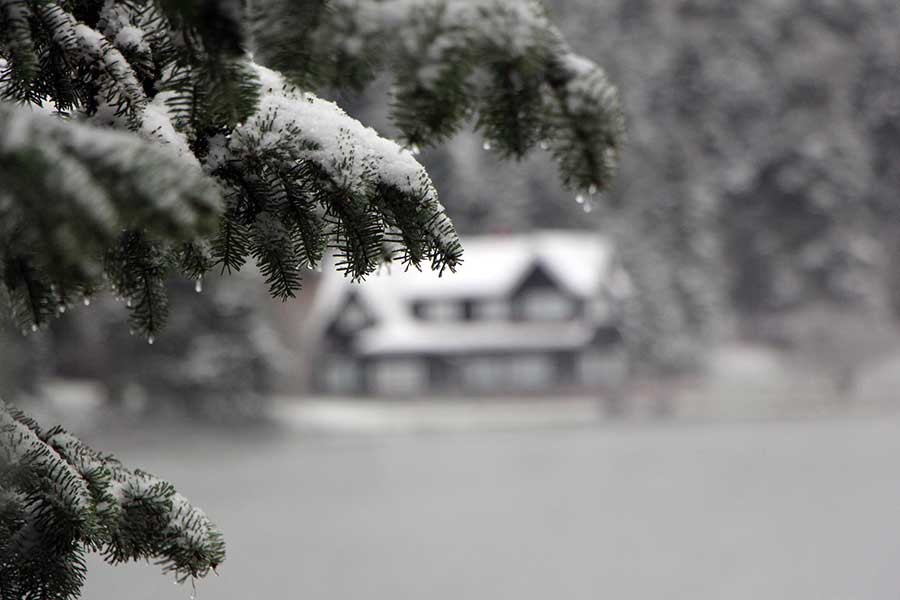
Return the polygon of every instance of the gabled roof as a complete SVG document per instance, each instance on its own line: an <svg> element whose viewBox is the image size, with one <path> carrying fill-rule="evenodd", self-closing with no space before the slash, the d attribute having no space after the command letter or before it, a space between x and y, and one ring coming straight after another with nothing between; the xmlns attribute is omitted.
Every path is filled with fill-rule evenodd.
<svg viewBox="0 0 900 600"><path fill-rule="evenodd" d="M400 265L386 266L362 282L353 282L331 269L325 269L313 308L312 321L324 328L334 319L351 293L364 303L382 327L412 321L412 304L417 301L506 298L510 296L522 280L537 266L542 267L563 289L574 297L592 298L608 280L613 261L613 248L608 239L595 233L567 231L546 231L531 234L476 236L463 239L464 261L454 274L447 272L442 276L424 267L422 272L412 269L404 271Z"/></svg>

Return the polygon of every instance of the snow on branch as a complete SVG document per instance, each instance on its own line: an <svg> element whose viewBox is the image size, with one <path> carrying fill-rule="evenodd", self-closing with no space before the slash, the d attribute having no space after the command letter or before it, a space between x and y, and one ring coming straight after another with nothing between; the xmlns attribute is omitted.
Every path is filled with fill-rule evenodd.
<svg viewBox="0 0 900 600"><path fill-rule="evenodd" d="M210 222L220 209L220 191L194 162L178 160L162 145L150 143L128 133L94 127L55 117L43 112L0 103L0 162L7 188L0 214L0 229L11 229L7 220L33 212L18 224L24 227L35 227L40 224L63 228L89 224L89 229L99 234L108 234L135 221L169 240L190 237L211 227ZM51 191L60 201L49 203L42 194ZM39 215L43 210L53 214Z"/></svg>
<svg viewBox="0 0 900 600"><path fill-rule="evenodd" d="M131 133L99 128L52 116L43 111L0 103L0 173L5 185L0 197L0 262L9 308L23 330L39 327L70 303L72 294L86 294L97 287L105 266L100 260L116 243L120 230L136 227L167 243L189 241L214 230L221 205L221 190L200 168L198 163L179 159L167 145L148 142ZM153 333L153 328L140 326L139 330ZM150 289L144 279L141 290ZM146 264L146 258L132 264ZM154 325L163 326L158 318Z"/></svg>
<svg viewBox="0 0 900 600"><path fill-rule="evenodd" d="M233 133L225 151L211 153L206 166L235 187L233 215L249 215L245 223L253 229L250 245L275 294L282 297L289 297L300 282L294 273L304 260L312 265L321 258L323 248L315 248L315 244L330 244L342 259L338 262L350 277L359 278L373 271L386 257L385 245L395 244L391 252L417 267L427 259L435 269L454 268L462 256L459 242L429 177L410 151L354 120L333 103L292 88L280 74L260 66L254 66L262 89L257 113ZM224 255L228 246L219 242L221 264L230 264ZM270 218L282 212L285 218Z"/></svg>
<svg viewBox="0 0 900 600"><path fill-rule="evenodd" d="M224 560L225 548L221 533L200 509L193 506L168 483L141 471L130 471L113 458L96 452L59 427L44 431L24 414L0 401L0 511L4 517L1 525L9 529L0 540L0 597L15 597L6 593L41 589L46 597L67 598L78 596L84 577L83 555L89 551L98 551L111 563L142 559L154 560L182 581L189 577L202 577ZM71 560L61 561L51 554L58 551L66 553Z"/></svg>
<svg viewBox="0 0 900 600"><path fill-rule="evenodd" d="M287 3L277 2L255 21L258 60L281 71L301 86L360 87L384 65L394 73L392 117L411 147L440 142L456 132L471 117L486 139L485 148L494 148L503 155L519 158L536 146L551 148L567 184L590 192L608 189L624 136L624 123L615 88L597 65L572 53L539 4L528 0L309 0ZM303 47L303 53L293 55L287 45L268 42L290 29L290 44Z"/></svg>
<svg viewBox="0 0 900 600"><path fill-rule="evenodd" d="M49 32L51 38L63 51L68 61L73 65L82 64L98 73L99 89L93 101L100 106L111 106L115 116L125 116L129 122L137 124L139 114L146 102L146 96L129 63L118 49L99 32L85 24L77 21L74 16L59 6L49 2L39 4L37 13Z"/></svg>

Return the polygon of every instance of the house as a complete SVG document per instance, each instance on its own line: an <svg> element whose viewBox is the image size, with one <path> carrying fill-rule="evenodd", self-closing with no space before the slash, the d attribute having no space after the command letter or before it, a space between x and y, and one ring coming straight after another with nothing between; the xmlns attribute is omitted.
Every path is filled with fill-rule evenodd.
<svg viewBox="0 0 900 600"><path fill-rule="evenodd" d="M393 265L357 284L327 268L310 316L318 328L312 386L317 393L401 397L440 394L491 395L586 391L609 385L621 372L621 339L617 307L628 286L609 241L595 233L545 232L529 234L474 237L463 240L464 262L455 273L438 274Z"/></svg>

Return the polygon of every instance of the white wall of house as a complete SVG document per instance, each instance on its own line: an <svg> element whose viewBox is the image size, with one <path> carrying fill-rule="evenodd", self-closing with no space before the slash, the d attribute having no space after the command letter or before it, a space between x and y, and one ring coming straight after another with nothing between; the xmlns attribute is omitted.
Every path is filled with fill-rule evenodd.
<svg viewBox="0 0 900 600"><path fill-rule="evenodd" d="M523 294L519 301L522 319L529 321L562 321L572 318L574 311L574 304L571 299L555 290L551 289L534 289Z"/></svg>

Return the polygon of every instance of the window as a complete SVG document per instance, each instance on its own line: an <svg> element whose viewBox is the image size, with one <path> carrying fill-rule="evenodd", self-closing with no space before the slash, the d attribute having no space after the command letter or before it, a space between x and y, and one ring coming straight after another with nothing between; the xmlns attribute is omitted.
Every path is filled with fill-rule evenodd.
<svg viewBox="0 0 900 600"><path fill-rule="evenodd" d="M522 318L526 320L565 320L572 317L574 308L572 301L560 293L549 290L527 292L521 299L521 306Z"/></svg>
<svg viewBox="0 0 900 600"><path fill-rule="evenodd" d="M424 303L419 307L419 313L422 318L434 321L455 321L462 320L464 315L464 308L462 303L450 301L436 301Z"/></svg>
<svg viewBox="0 0 900 600"><path fill-rule="evenodd" d="M423 359L407 358L383 358L372 365L372 378L373 390L376 394L388 396L410 396L419 394L427 390L428 382L428 373L427 364Z"/></svg>

